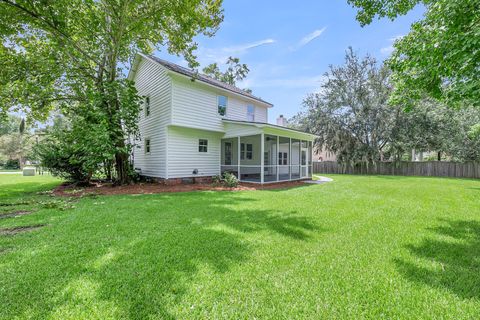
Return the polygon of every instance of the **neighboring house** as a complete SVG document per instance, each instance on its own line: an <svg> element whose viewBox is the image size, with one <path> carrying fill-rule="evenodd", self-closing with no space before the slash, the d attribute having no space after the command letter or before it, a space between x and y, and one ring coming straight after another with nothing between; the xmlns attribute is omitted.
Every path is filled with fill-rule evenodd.
<svg viewBox="0 0 480 320"><path fill-rule="evenodd" d="M441 161L442 157L442 154L438 152L432 151L416 151L414 148L411 152L411 161L417 162L428 161ZM445 158L448 159L448 157Z"/></svg>
<svg viewBox="0 0 480 320"><path fill-rule="evenodd" d="M337 161L337 158L335 153L329 150L324 147L321 149L318 148L318 146L314 146L313 160L316 161Z"/></svg>
<svg viewBox="0 0 480 320"><path fill-rule="evenodd" d="M134 168L142 175L161 179L179 181L184 178L216 176L226 171L233 173L242 181L262 183L309 178L311 174L313 135L268 123L268 111L273 105L240 89L200 74L194 74L191 70L149 55L137 54L128 78L134 81L139 94L144 97L143 109L140 115L139 126L141 140L133 153Z"/></svg>

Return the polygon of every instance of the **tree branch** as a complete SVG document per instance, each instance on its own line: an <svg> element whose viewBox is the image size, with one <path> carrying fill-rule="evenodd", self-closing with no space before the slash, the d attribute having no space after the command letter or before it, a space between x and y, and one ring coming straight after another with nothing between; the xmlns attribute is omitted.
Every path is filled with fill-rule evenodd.
<svg viewBox="0 0 480 320"><path fill-rule="evenodd" d="M65 32L61 30L54 24L45 19L43 16L38 13L18 4L15 2L8 0L0 0L2 2L12 7L17 9L27 15L38 20L47 26L50 32L56 34L71 43L74 48L88 59L98 64L96 60L90 56Z"/></svg>

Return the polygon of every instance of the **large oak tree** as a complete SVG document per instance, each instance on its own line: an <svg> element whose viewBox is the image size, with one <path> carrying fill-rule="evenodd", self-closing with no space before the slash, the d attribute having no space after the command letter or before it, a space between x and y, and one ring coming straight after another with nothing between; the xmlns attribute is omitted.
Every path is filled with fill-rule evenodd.
<svg viewBox="0 0 480 320"><path fill-rule="evenodd" d="M374 58L367 56L361 59L350 47L345 56L345 64L340 66L330 66L330 70L324 75L325 80L318 93L309 95L304 101L305 112L297 116L293 121L296 125L319 136L316 142L320 150L323 146L337 154L338 161L345 163L374 163L382 159L385 149L388 144L400 112L400 108L393 108L388 105L388 100L391 90L389 82L389 70L376 62Z"/></svg>
<svg viewBox="0 0 480 320"><path fill-rule="evenodd" d="M106 157L111 157L115 165L117 182L124 183L128 181L128 158L130 146L127 137L137 133L136 122L140 100L132 83L127 80L125 72L136 51L151 52L156 49L165 49L174 54L183 55L192 67L197 67L194 54L195 46L194 37L199 34L210 36L216 31L223 18L220 0L4 0L0 0L0 110L4 113L13 109L21 109L34 119L45 119L51 109L60 108L65 115L73 117L82 117L82 123L92 128L103 127L108 135L108 144L104 151Z"/></svg>

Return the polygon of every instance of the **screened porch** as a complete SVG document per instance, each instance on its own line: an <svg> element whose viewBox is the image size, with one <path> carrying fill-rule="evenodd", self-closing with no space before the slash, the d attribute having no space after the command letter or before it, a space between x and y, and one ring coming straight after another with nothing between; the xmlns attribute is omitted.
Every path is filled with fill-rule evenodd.
<svg viewBox="0 0 480 320"><path fill-rule="evenodd" d="M239 136L222 139L221 146L221 173L229 172L235 175L240 181L256 183L268 183L295 180L311 178L312 172L312 139L307 140L279 135L260 133L261 134Z"/></svg>

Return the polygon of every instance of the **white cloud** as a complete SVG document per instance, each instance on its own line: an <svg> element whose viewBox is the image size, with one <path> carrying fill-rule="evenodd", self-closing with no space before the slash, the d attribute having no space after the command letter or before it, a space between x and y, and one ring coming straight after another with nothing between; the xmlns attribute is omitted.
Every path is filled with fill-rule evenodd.
<svg viewBox="0 0 480 320"><path fill-rule="evenodd" d="M393 43L396 41L401 39L405 35L398 35L389 39L387 40L392 43L392 44L386 47L381 48L380 50L381 54L386 55L390 55L394 50Z"/></svg>
<svg viewBox="0 0 480 320"><path fill-rule="evenodd" d="M309 34L303 37L295 47L289 48L292 50L297 50L302 47L306 45L322 35L326 29L326 27L324 27L321 29L316 30Z"/></svg>
<svg viewBox="0 0 480 320"><path fill-rule="evenodd" d="M274 39L265 39L263 40L262 40L237 46L230 47L226 47L222 49L225 52L239 53L243 53L251 49L261 46L269 44L272 44L276 42Z"/></svg>
<svg viewBox="0 0 480 320"><path fill-rule="evenodd" d="M394 48L391 44L390 46L381 48L380 51L383 55L390 55L394 50Z"/></svg>
<svg viewBox="0 0 480 320"><path fill-rule="evenodd" d="M246 53L250 50L262 46L272 44L277 41L273 39L269 38L253 42L220 48L199 48L197 52L199 62L203 65L215 62L220 64L225 63L229 56L233 56L238 57Z"/></svg>
<svg viewBox="0 0 480 320"><path fill-rule="evenodd" d="M318 30L317 30L307 35L300 41L299 46L303 46L309 43L320 36L326 29L326 27L323 28Z"/></svg>

